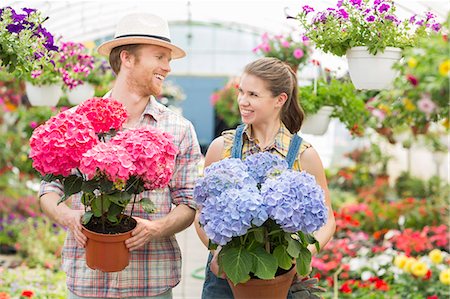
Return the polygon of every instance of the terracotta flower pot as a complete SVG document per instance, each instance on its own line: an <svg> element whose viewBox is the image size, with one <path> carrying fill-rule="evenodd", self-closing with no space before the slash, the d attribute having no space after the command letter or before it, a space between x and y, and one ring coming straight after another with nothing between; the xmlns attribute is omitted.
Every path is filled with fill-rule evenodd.
<svg viewBox="0 0 450 299"><path fill-rule="evenodd" d="M255 279L251 279L246 283L234 285L229 279L228 282L232 290L235 299L247 299L251 298L266 299L286 299L290 286L292 285L293 279L296 273L296 267L294 266L290 271L282 275L277 276L273 279L269 280Z"/></svg>
<svg viewBox="0 0 450 299"><path fill-rule="evenodd" d="M131 237L131 230L125 233L113 234L104 234L93 232L82 226L82 231L88 238L85 250L86 256L86 263L88 267L95 270L99 270L103 272L117 272L122 270L129 265L129 251L124 241Z"/></svg>

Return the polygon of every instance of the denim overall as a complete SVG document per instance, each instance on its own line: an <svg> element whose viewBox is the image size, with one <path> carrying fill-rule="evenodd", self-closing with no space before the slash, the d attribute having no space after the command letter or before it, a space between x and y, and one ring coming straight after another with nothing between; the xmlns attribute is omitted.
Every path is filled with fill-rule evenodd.
<svg viewBox="0 0 450 299"><path fill-rule="evenodd" d="M212 259L212 255L210 252L205 271L205 280L202 293L202 299L232 299L234 298L230 287L226 279L218 278L210 269L210 264ZM288 164L288 168L292 169L298 153L302 140L303 139L296 134L294 134L290 142L288 153L285 159ZM231 153L231 158L235 158L242 159L243 135L245 125L241 125L236 128L235 136ZM291 299L292 297L290 290L287 299Z"/></svg>

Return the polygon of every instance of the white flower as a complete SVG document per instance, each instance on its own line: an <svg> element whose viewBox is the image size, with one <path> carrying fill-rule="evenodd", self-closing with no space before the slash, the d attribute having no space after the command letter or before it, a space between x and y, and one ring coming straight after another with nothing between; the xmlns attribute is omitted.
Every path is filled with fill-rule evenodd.
<svg viewBox="0 0 450 299"><path fill-rule="evenodd" d="M363 271L361 274L361 280L363 281L367 281L369 279L373 276L372 272L368 271Z"/></svg>

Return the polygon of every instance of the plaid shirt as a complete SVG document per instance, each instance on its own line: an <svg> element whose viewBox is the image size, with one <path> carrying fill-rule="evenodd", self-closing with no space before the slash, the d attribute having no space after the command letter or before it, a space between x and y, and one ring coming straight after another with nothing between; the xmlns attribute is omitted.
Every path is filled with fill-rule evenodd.
<svg viewBox="0 0 450 299"><path fill-rule="evenodd" d="M155 296L165 292L177 285L181 277L181 252L174 236L151 241L138 250L130 252L130 263L122 272L106 273L88 268L85 261L85 249L77 247L73 234L69 232L65 241L62 256L62 267L67 276L67 286L74 293L79 296L106 298L117 298ZM194 128L190 122L160 104L152 97L145 109L139 121L139 126L151 126L174 135L174 144L179 148L179 153L176 158L175 170L168 187L159 190L142 192L139 198L147 197L152 199L159 210L153 214L148 214L142 209L140 204L136 204L132 215L151 220L158 219L168 214L171 210L172 205L184 204L196 210L196 205L193 199L193 189L198 172L198 164L201 154ZM54 182L50 183L42 182L39 196L51 192L55 192L62 196L63 192L60 185ZM81 194L72 196L72 209L83 209L80 199ZM129 215L131 204L125 209Z"/></svg>
<svg viewBox="0 0 450 299"><path fill-rule="evenodd" d="M280 128L275 137L274 143L263 149L260 148L256 139L251 137L252 135L252 130L251 126L246 125L243 136L243 142L242 159L244 159L248 156L262 151L267 151L273 154L276 154L284 158L286 157L288 152L291 139L293 136L282 122ZM224 150L222 154L223 158L231 157L231 152L234 138L235 134L235 130L223 131L222 135L224 138ZM303 151L312 145L302 140L302 142L292 169L294 170L301 171L302 169L300 163L300 156Z"/></svg>

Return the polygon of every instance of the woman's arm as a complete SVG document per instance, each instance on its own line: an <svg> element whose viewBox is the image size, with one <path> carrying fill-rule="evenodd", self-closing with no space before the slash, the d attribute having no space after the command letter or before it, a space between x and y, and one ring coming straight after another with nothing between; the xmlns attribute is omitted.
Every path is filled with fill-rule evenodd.
<svg viewBox="0 0 450 299"><path fill-rule="evenodd" d="M314 234L320 245L320 249L324 247L332 237L335 231L336 227L335 220L328 189L327 182L324 169L321 160L319 156L314 148L310 147L303 152L300 157L300 162L303 170L311 174L315 177L318 184L323 188L325 195L325 202L328 209L328 216L326 224L321 228ZM316 249L314 245L310 245L308 248L314 255L316 253Z"/></svg>
<svg viewBox="0 0 450 299"><path fill-rule="evenodd" d="M224 146L224 138L221 136L212 141L209 147L205 157L205 161L204 168L208 167L209 165L222 159L222 154ZM200 239L205 246L208 247L209 240L204 231L200 226L199 222L200 210L198 210L195 217L194 224L195 228Z"/></svg>

